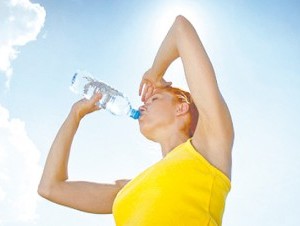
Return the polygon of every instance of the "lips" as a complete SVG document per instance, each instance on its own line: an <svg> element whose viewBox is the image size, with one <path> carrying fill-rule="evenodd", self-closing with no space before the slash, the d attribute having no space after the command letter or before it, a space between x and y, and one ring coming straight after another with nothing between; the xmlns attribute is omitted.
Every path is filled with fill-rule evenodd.
<svg viewBox="0 0 300 226"><path fill-rule="evenodd" d="M140 107L139 106L139 110L142 116L147 110L147 109L145 105L144 105Z"/></svg>
<svg viewBox="0 0 300 226"><path fill-rule="evenodd" d="M139 121L143 119L146 113L147 109L145 106L141 106L139 109L140 113Z"/></svg>

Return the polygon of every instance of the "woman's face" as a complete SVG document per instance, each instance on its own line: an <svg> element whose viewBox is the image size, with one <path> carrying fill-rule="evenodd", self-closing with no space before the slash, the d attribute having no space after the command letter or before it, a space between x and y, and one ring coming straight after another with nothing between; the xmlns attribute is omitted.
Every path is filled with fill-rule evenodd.
<svg viewBox="0 0 300 226"><path fill-rule="evenodd" d="M174 122L176 118L176 104L173 98L172 94L161 90L156 92L150 97L149 97L139 109L141 113L139 120L140 130L144 136L150 139L155 139L155 135L158 131L162 129L167 130L165 129Z"/></svg>

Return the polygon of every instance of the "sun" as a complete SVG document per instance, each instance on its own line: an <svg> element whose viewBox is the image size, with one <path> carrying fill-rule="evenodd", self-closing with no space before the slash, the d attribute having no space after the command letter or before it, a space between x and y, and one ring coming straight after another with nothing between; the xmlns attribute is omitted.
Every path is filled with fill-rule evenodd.
<svg viewBox="0 0 300 226"><path fill-rule="evenodd" d="M154 43L155 48L159 47L159 46L169 30L177 16L180 15L184 16L194 24L197 24L199 20L199 10L196 8L200 6L198 6L192 1L184 0L186 1L175 1L164 3L160 3L156 10L151 18L153 18L153 30L151 33ZM183 67L181 61L174 61L168 69L165 77L167 81L172 81L173 86L180 87L188 91L188 86L185 80Z"/></svg>
<svg viewBox="0 0 300 226"><path fill-rule="evenodd" d="M155 18L154 28L155 30L153 33L156 41L161 41L168 31L175 19L177 15L182 15L186 17L190 20L194 22L196 19L197 21L197 15L195 5L192 1L174 1L171 3L160 4L157 9L153 18Z"/></svg>

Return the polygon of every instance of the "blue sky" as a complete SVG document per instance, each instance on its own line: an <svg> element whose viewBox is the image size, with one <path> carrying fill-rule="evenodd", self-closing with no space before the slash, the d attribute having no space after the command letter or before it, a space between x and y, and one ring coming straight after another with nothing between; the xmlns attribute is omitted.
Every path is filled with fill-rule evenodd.
<svg viewBox="0 0 300 226"><path fill-rule="evenodd" d="M77 69L84 69L127 94L134 106L139 106L138 87L141 76L151 65L157 50L176 15L183 14L193 23L203 42L214 66L220 88L232 114L236 133L233 155L232 189L228 197L223 222L223 226L299 225L298 211L300 179L298 167L300 158L300 144L299 140L300 86L300 5L298 1L203 1L170 1L100 1L66 0L58 1L0 0L0 225L6 226L25 225L114 225L112 216L87 214L51 203L37 196L36 187L50 146L59 127L68 113L72 103L79 98L69 91L70 78ZM115 117L104 111L100 111L84 119L74 141L69 167L69 178L75 180L88 180L100 182L109 182L123 178L131 178L161 158L159 146L148 141L139 133L137 122L123 117ZM166 78L178 86L186 87L180 61L176 61L167 72Z"/></svg>

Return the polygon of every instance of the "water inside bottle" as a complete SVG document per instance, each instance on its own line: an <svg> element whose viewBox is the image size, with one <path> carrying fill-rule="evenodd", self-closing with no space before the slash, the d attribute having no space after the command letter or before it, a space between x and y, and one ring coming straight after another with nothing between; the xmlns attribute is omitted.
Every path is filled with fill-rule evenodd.
<svg viewBox="0 0 300 226"><path fill-rule="evenodd" d="M102 97L98 104L103 109L108 109L112 114L117 115L127 115L135 119L139 118L140 113L138 110L132 109L127 97L117 90L109 86L103 82L94 79L88 72L81 71L74 74L70 88L74 93L81 94L87 99L89 99L96 93L101 93Z"/></svg>
<svg viewBox="0 0 300 226"><path fill-rule="evenodd" d="M112 96L111 99L107 104L106 108L107 108L115 115L124 115L128 114L130 110L130 106L128 101L127 98L125 98L121 96Z"/></svg>

